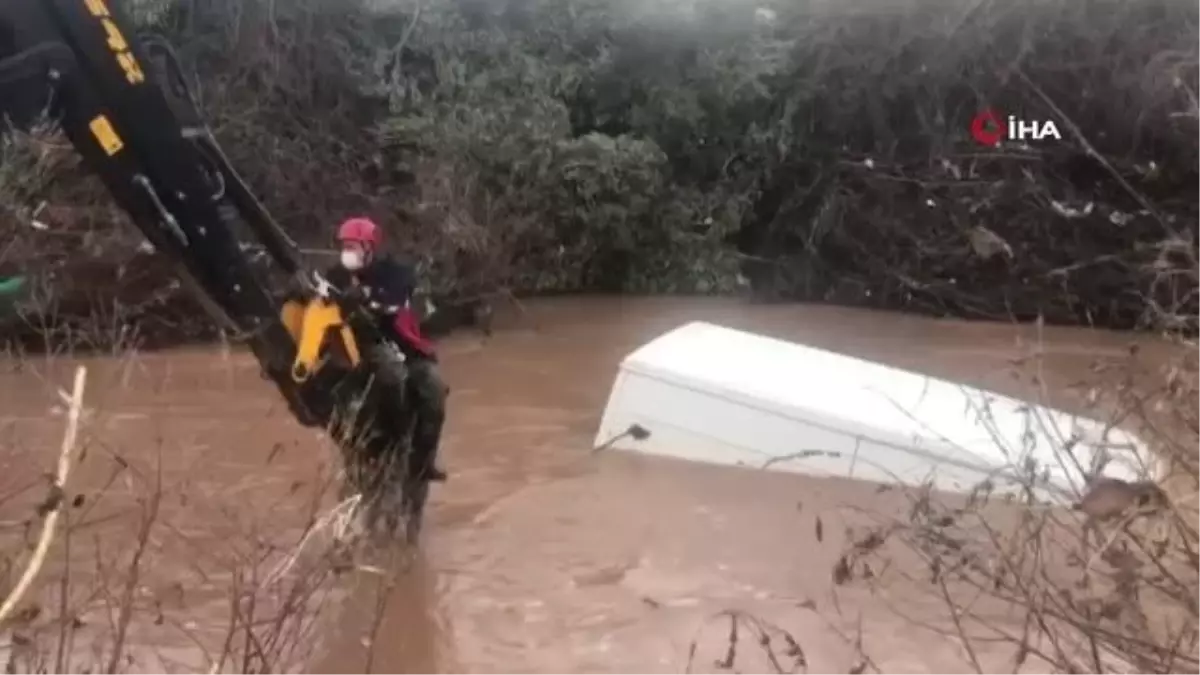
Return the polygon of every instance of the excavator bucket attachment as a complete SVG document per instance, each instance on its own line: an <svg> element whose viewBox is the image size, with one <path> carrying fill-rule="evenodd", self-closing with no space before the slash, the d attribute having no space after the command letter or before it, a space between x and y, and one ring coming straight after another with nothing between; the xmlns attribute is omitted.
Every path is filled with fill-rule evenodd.
<svg viewBox="0 0 1200 675"><path fill-rule="evenodd" d="M285 302L281 311L281 320L298 346L297 354L293 363L291 373L294 382L303 383L310 379L330 358L340 356L353 368L359 366L361 359L354 333L344 319L341 307L331 300L319 297L304 301L292 299Z"/></svg>

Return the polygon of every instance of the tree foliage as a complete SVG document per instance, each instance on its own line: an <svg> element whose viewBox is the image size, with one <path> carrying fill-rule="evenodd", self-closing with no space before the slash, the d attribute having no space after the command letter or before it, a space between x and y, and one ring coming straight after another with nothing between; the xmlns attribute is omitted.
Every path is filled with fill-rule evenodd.
<svg viewBox="0 0 1200 675"><path fill-rule="evenodd" d="M416 253L434 286L469 295L503 286L519 293L595 290L730 293L748 285L764 297L830 301L990 318L1043 316L1054 322L1146 325L1149 314L1194 320L1197 310L1197 6L1184 1L916 0L841 3L732 0L402 0L375 4L360 0L159 0L139 4L141 21L169 36L193 71L202 105L232 159L286 226L307 241L325 243L332 223L350 213L368 213L386 224L394 246ZM969 135L970 120L984 108L1056 124L1063 138L983 147Z"/></svg>

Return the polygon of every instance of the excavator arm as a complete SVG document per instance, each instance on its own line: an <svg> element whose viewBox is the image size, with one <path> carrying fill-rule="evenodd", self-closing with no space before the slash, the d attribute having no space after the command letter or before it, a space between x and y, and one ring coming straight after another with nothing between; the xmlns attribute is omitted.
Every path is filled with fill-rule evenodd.
<svg viewBox="0 0 1200 675"><path fill-rule="evenodd" d="M47 110L93 172L97 173L114 199L158 252L170 258L216 323L248 343L268 378L273 380L302 424L327 425L333 412L328 378L318 383L313 376L326 360L329 344L341 340L351 368L357 365L358 355L348 323L368 331L370 322L345 315L328 296L307 295L304 300L280 303L261 271L252 266L237 235L239 227L252 233L276 270L293 280L307 279L296 245L265 210L227 160L196 107L169 44L159 39L135 39L132 25L115 0L0 0L0 111L6 126L27 124L35 113Z"/></svg>

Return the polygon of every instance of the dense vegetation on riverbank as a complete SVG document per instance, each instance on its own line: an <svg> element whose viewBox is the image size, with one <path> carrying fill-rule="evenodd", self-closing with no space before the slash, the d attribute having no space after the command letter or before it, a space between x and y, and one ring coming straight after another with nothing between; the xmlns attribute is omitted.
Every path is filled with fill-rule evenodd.
<svg viewBox="0 0 1200 675"><path fill-rule="evenodd" d="M759 297L823 301L989 318L1044 316L1052 322L1161 327L1163 318L1197 314L1197 6L1184 0L819 2L723 0L647 3L624 0L441 0L432 3L388 2L383 10L350 0L137 2L139 21L169 36L195 78L195 92L225 149L283 224L313 246L326 246L330 225L347 213L369 213L387 226L394 246L418 253L438 290L471 295L502 288L519 293L586 291L733 293L752 288ZM48 294L66 315L99 306L107 316L159 313L171 291L169 270L137 252L138 236L111 225L122 220L59 140L18 136L7 141L0 156L0 231L13 233L4 260L32 271L60 269ZM970 136L970 121L986 107L1026 120L1053 121L1063 137L984 147Z"/></svg>

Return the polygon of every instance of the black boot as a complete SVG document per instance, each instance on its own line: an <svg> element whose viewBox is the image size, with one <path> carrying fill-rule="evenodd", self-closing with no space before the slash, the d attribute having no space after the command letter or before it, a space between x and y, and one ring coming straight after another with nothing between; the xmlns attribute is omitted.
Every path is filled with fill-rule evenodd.
<svg viewBox="0 0 1200 675"><path fill-rule="evenodd" d="M448 389L441 379L437 371L435 362L427 359L413 359L409 364L409 378L408 383L414 396L410 399L417 407L412 439L414 458L423 469L420 475L423 479L432 482L445 482L449 476L438 464L437 459L445 416L445 405Z"/></svg>
<svg viewBox="0 0 1200 675"><path fill-rule="evenodd" d="M411 474L415 479L430 482L445 482L448 478L448 473L438 465L436 448L431 450L426 446L415 443L412 447L413 452L411 462ZM423 440L418 437L414 440Z"/></svg>

